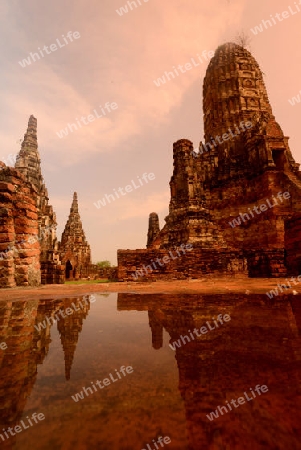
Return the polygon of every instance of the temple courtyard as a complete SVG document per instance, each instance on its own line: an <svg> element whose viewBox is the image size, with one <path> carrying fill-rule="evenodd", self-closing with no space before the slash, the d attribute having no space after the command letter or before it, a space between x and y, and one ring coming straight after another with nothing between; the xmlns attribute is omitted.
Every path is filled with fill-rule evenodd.
<svg viewBox="0 0 301 450"><path fill-rule="evenodd" d="M220 277L205 277L200 279L148 282L123 282L85 283L73 285L68 284L48 285L44 285L37 287L20 287L13 289L8 288L0 290L0 300L26 300L38 298L40 299L78 296L95 293L113 293L162 294L166 293L173 294L224 294L228 293L239 294L263 294L273 289L277 288L277 284L288 285L289 278L266 278L260 279ZM276 298L281 298L284 294L301 293L301 282L291 288L279 293Z"/></svg>

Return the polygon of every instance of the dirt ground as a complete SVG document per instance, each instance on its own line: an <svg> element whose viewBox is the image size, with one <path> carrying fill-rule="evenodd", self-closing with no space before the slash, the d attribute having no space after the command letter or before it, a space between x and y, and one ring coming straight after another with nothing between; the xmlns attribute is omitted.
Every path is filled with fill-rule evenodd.
<svg viewBox="0 0 301 450"><path fill-rule="evenodd" d="M276 288L278 283L287 284L290 278L284 279L268 278L259 279L224 277L226 278L204 278L196 280L181 280L149 282L119 282L71 285L45 285L37 287L19 287L11 289L0 289L0 300L11 300L48 299L79 296L91 293L108 293L112 292L125 293L138 293L143 294L158 293L162 294L167 293L172 294L211 294L236 293L263 294L272 289ZM301 283L296 279L296 285L292 283L292 289L283 291L288 294L295 292L301 293Z"/></svg>

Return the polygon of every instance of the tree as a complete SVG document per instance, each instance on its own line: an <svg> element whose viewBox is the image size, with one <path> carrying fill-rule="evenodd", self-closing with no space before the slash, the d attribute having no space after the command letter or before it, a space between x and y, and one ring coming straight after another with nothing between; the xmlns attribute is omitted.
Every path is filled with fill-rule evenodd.
<svg viewBox="0 0 301 450"><path fill-rule="evenodd" d="M97 266L101 268L110 268L111 266L111 265L110 261L106 260L102 261L100 261L96 263Z"/></svg>
<svg viewBox="0 0 301 450"><path fill-rule="evenodd" d="M236 43L242 47L245 48L247 48L250 44L251 39L246 32L242 30L243 31L238 32L235 38L235 43Z"/></svg>

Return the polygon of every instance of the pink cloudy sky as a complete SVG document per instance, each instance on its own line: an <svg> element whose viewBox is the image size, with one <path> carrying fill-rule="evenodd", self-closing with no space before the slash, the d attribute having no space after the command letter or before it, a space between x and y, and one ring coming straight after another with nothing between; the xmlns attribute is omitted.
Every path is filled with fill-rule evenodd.
<svg viewBox="0 0 301 450"><path fill-rule="evenodd" d="M141 6L120 17L115 10L126 4L126 0L53 0L49 2L38 0L1 0L0 8L1 22L1 56L0 83L2 106L0 113L1 159L17 152L31 113L38 119L38 139L43 172L52 205L57 213L59 239L68 215L73 192L78 191L80 211L86 235L91 246L93 261L107 259L116 264L116 249L145 248L149 212L156 211L159 215L161 228L168 212L169 194L169 181L172 174L172 143L181 138L189 138L196 147L203 136L202 111L202 82L208 62L204 63L160 87L156 87L153 81L175 66L188 62L204 51L215 50L217 46L234 39L238 32L245 31L251 38L249 48L261 66L275 116L290 140L291 151L296 160L301 162L300 133L301 103L291 107L288 100L301 91L301 12L293 15L256 36L249 30L264 19L291 8L297 11L293 0L212 0L208 1L190 0L140 0ZM107 102L117 102L118 109L61 139L55 134L77 118L89 115ZM92 204L119 187L124 187L145 172L155 174L155 180L100 209ZM79 31L80 38L24 68L18 62L32 53L61 39L69 31Z"/></svg>

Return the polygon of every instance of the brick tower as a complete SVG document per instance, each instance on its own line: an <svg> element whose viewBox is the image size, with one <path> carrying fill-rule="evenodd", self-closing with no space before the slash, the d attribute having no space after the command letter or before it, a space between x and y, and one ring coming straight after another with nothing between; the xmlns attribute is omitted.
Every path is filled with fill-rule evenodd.
<svg viewBox="0 0 301 450"><path fill-rule="evenodd" d="M299 164L295 162L289 147L288 140L274 117L260 67L249 51L235 43L227 43L218 47L208 66L203 85L204 140L200 143L199 150L195 150L192 141L182 138L173 144L173 173L170 183L171 198L165 226L147 246L148 252L118 251L120 279L131 279L127 275L156 258L155 251L166 250L188 243L193 244L193 251L172 268L170 264L158 268L152 277L181 276L197 277L204 274L221 273L246 273L252 277L277 277L301 273L301 180ZM237 226L232 226L234 217L239 219ZM284 192L287 198L283 202Z"/></svg>
<svg viewBox="0 0 301 450"><path fill-rule="evenodd" d="M34 186L37 192L37 200L36 204L38 213L38 239L40 246L41 280L42 284L50 283L59 283L63 282L61 270L57 264L59 264L58 253L58 244L56 236L56 229L57 225L56 218L53 208L49 203L49 198L47 189L44 182L41 170L41 161L38 149L37 134L37 120L32 114L29 119L27 131L24 136L24 139L21 145L21 149L17 157L15 168L22 173L26 180Z"/></svg>
<svg viewBox="0 0 301 450"><path fill-rule="evenodd" d="M65 266L66 276L67 279L80 277L85 273L85 269L91 264L91 254L90 247L86 239L79 213L78 208L78 202L77 193L75 192L74 194L69 216L62 235L60 246L60 257L62 262Z"/></svg>

